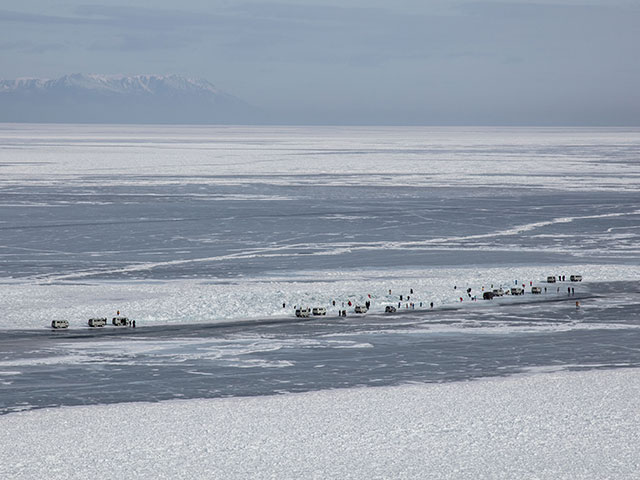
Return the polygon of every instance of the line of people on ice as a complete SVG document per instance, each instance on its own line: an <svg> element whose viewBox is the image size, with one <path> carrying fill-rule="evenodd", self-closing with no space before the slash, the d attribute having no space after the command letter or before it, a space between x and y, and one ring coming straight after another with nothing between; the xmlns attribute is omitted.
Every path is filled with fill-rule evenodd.
<svg viewBox="0 0 640 480"><path fill-rule="evenodd" d="M510 295L523 295L528 284L532 294L539 294L543 292L546 294L548 290L546 286L543 287L535 286L532 280L521 283L515 278L513 288L494 288L494 284L491 284L489 289L485 292L485 286L481 286L480 290L482 299L489 300L497 296ZM415 310L417 305L419 309L426 308L427 303L423 301L416 302L411 300L411 296L414 295L414 288L410 288L408 294L402 293L397 296L397 306L388 304L389 298L386 299L386 304L385 312L390 313L396 312L398 309ZM363 308L350 298L345 301L341 301L331 300L331 306L338 307L337 314L342 317L346 316L346 307L352 307ZM477 301L479 297L473 291L471 287L467 287L465 292L466 296L469 301ZM356 314L371 309L372 294L367 294L368 299L365 303L366 310L357 310ZM571 275L570 281L582 281L582 275ZM575 287L567 287L568 296L575 296ZM462 303L465 299L465 294L457 296L456 300ZM562 282L566 281L566 275L558 275L557 279ZM434 302L430 301L428 305L431 310L435 307ZM393 295L392 289L388 289L388 297ZM458 291L457 285L453 285L453 291ZM284 301L281 308L285 309L287 305ZM294 311L301 307L294 305ZM557 287L557 293L560 293L560 287ZM555 283L556 277L546 277L553 278Z"/></svg>

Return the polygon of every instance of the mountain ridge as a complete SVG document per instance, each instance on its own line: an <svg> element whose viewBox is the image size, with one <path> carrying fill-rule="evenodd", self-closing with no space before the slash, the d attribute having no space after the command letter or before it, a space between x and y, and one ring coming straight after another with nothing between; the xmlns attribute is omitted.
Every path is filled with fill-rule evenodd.
<svg viewBox="0 0 640 480"><path fill-rule="evenodd" d="M257 123L261 122L261 111L234 96L220 90L207 80L179 75L162 75L86 74L76 73L53 79L24 77L11 80L0 80L0 121L14 122L115 123L194 123L198 124Z"/></svg>

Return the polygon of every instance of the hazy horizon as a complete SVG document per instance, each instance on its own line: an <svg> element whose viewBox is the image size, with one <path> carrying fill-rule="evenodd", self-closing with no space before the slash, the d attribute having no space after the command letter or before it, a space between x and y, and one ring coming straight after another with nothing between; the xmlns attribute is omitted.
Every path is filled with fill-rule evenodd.
<svg viewBox="0 0 640 480"><path fill-rule="evenodd" d="M499 2L489 1L420 2L407 0L390 5L379 1L321 2L305 1L292 4L257 0L245 3L186 0L177 7L171 2L131 1L128 6L116 6L90 0L72 0L60 6L37 0L0 10L1 79L25 77L56 78L70 73L139 74L177 74L209 80L220 89L268 113L270 124L418 125L625 126L640 125L640 68L635 47L640 43L640 7L636 2L620 0L614 2L561 0Z"/></svg>

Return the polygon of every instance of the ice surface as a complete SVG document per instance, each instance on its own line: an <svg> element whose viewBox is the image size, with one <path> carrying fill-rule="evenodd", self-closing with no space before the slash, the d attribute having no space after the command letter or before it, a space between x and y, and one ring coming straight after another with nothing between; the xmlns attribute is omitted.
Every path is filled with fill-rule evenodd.
<svg viewBox="0 0 640 480"><path fill-rule="evenodd" d="M201 478L632 478L638 472L638 369L640 365L637 283L640 278L640 129L182 127L33 125L0 125L0 414L0 478ZM464 293L517 284L547 286L544 295L473 302ZM86 319L95 316L113 317L117 310L147 329L87 329ZM329 307L328 316L298 323L292 312L296 305ZM584 275L583 283L544 284L547 275ZM371 295L372 310L357 317L343 303L362 304ZM45 331L53 318L69 319L69 331ZM176 399L217 398L210 400L149 404L124 402ZM360 386L390 386L414 382L451 383L354 390ZM529 377L467 382L463 380L524 373ZM403 294L398 315L382 316L383 307L398 303ZM42 410L46 406L97 404L106 405ZM560 370L617 368L619 370L569 373ZM420 311L420 304L435 303L435 313ZM283 392L311 392L303 395L265 396ZM339 320L335 311L346 308L350 316ZM409 294L417 310L407 308Z"/></svg>
<svg viewBox="0 0 640 480"><path fill-rule="evenodd" d="M640 452L640 370L634 369L568 372L440 385L436 384L326 391L303 394L245 398L137 403L38 410L0 417L0 477L16 479L39 478L58 479L111 478L333 478L498 479L531 478L556 480L604 478L626 480L638 476Z"/></svg>
<svg viewBox="0 0 640 480"><path fill-rule="evenodd" d="M331 316L345 302L362 303L371 294L375 313L414 288L413 302L449 305L460 297L453 285L481 293L482 286L511 285L514 280L539 282L549 274L583 273L586 281L637 280L640 269L640 206L637 195L640 185L640 130L626 129L219 127L19 125L0 125L0 281L2 285L0 328L44 328L52 318L67 318L73 327L82 326L91 315L111 316L118 310L144 324L208 322L293 315L293 305L330 306Z"/></svg>
<svg viewBox="0 0 640 480"><path fill-rule="evenodd" d="M471 303L466 293L467 288L472 288L473 295L482 296L482 291L500 287L509 288L518 280L529 288L529 282L546 287L545 279L548 274L579 272L587 279L602 281L624 280L635 281L640 280L640 269L634 266L586 264L495 268L442 268L418 270L371 270L355 272L320 271L308 274L251 278L221 282L197 280L149 281L89 281L82 283L33 284L13 281L3 284L0 299L0 328L47 328L53 318L68 319L71 328L86 327L87 319L96 316L115 316L116 311L135 319L139 326L172 323L197 323L271 317L294 317L294 306L327 306L329 316L336 316L338 310L344 309L353 312L353 306L372 301L371 313L382 313L387 305L398 306L399 295L403 295L400 309L406 309L408 294L417 308L427 308L431 301L438 308L460 304L459 297L463 297L465 306ZM548 295L555 295L558 287L564 297L568 283L548 286ZM487 307L487 303L477 301L473 307ZM580 293L582 284L570 284Z"/></svg>
<svg viewBox="0 0 640 480"><path fill-rule="evenodd" d="M92 186L107 185L173 184L185 182L231 184L251 182L290 185L386 185L444 187L471 185L509 188L532 187L577 190L638 190L640 167L637 161L639 130L632 128L490 128L351 127L249 127L123 126L5 125L0 130L0 162L4 163L2 184L55 184Z"/></svg>

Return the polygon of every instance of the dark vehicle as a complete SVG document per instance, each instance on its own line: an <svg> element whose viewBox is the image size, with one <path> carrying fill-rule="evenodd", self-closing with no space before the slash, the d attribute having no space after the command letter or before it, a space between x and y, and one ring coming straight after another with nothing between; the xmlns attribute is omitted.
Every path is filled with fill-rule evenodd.
<svg viewBox="0 0 640 480"><path fill-rule="evenodd" d="M494 297L495 296L493 292L488 292L488 291L483 293L483 299L486 300L492 300Z"/></svg>
<svg viewBox="0 0 640 480"><path fill-rule="evenodd" d="M115 326L124 326L128 325L129 321L127 317L116 316L118 317L112 317L112 324Z"/></svg>
<svg viewBox="0 0 640 480"><path fill-rule="evenodd" d="M547 279L547 283L556 283L556 277L554 276L548 276Z"/></svg>
<svg viewBox="0 0 640 480"><path fill-rule="evenodd" d="M397 311L395 306L386 306L385 309L385 313L395 313Z"/></svg>
<svg viewBox="0 0 640 480"><path fill-rule="evenodd" d="M531 293L534 294L541 294L542 292L542 291L541 287L533 286L531 289Z"/></svg>
<svg viewBox="0 0 640 480"><path fill-rule="evenodd" d="M570 277L570 281L575 282L581 282L582 280L582 276L580 275L571 275Z"/></svg>

